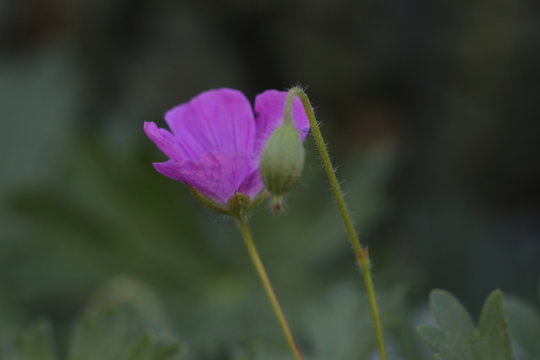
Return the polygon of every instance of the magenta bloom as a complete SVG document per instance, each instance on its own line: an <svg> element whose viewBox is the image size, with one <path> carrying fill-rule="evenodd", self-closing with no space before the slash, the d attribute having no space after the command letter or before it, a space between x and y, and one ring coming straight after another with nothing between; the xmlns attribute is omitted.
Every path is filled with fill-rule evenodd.
<svg viewBox="0 0 540 360"><path fill-rule="evenodd" d="M175 180L185 183L220 205L225 205L236 193L248 195L252 200L264 187L259 173L259 159L266 140L282 122L286 95L288 93L275 90L268 90L258 95L255 101L255 117L248 99L237 90L223 88L204 92L193 98L190 102L174 107L165 114L165 119L172 133L167 130L158 128L154 122L145 122L144 127L145 132L158 147L170 160L154 164L155 169L162 174ZM308 119L299 99L295 99L293 110L293 121L303 141L309 129Z"/></svg>

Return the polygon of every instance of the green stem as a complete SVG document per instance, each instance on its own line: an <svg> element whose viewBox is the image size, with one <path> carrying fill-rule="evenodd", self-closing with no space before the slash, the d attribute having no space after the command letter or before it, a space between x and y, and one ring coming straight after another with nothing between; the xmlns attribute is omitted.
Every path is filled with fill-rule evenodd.
<svg viewBox="0 0 540 360"><path fill-rule="evenodd" d="M272 306L287 342L296 360L304 360L294 339L288 323L273 289L266 271L254 243L252 234L248 223L244 217L238 217L237 220L249 254L259 276Z"/></svg>
<svg viewBox="0 0 540 360"><path fill-rule="evenodd" d="M365 285L374 324L376 337L381 360L387 360L384 343L382 327L372 278L371 267L368 250L362 246L355 229L342 192L339 185L330 157L312 108L311 104L307 95L303 90L297 87L293 87L287 94L285 109L287 120L287 114L291 114L293 100L297 97L299 97L306 112L314 139L317 147L327 176L340 213L354 251Z"/></svg>

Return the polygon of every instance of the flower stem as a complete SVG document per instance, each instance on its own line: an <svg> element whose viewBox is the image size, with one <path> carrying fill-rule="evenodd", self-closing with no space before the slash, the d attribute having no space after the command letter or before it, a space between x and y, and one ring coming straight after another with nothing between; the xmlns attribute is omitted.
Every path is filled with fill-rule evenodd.
<svg viewBox="0 0 540 360"><path fill-rule="evenodd" d="M269 279L264 266L259 255L253 240L253 237L247 220L243 217L238 217L237 220L239 226L247 248L248 252L255 267L272 306L287 342L296 360L304 360L294 339L288 323L282 310Z"/></svg>
<svg viewBox="0 0 540 360"><path fill-rule="evenodd" d="M295 97L299 97L302 103L308 118L313 136L320 155L323 166L327 176L340 213L354 251L355 256L361 271L364 282L373 319L376 337L381 360L387 360L384 343L382 327L373 283L368 249L362 246L355 229L342 192L339 185L330 157L312 108L311 104L307 95L303 90L297 87L293 87L288 91L285 108L285 112L291 115L292 104Z"/></svg>

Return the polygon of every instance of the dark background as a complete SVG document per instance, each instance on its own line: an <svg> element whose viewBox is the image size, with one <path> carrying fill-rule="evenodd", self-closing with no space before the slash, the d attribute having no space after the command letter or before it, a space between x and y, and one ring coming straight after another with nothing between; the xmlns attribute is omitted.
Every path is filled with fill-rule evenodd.
<svg viewBox="0 0 540 360"><path fill-rule="evenodd" d="M534 0L404 1L283 1L17 0L0 2L0 325L26 322L42 315L51 318L60 329L67 327L103 283L113 278L113 289L147 288L158 296L175 331L208 358L231 358L251 340L279 350L285 346L233 223L202 208L181 185L154 172L150 163L164 158L142 131L143 121L162 121L163 112L209 88L230 87L243 91L251 101L266 88L282 89L298 84L306 87L322 125L359 231L374 259L374 271L393 349L418 356L401 325L419 323L430 288L450 289L476 316L485 296L495 288L536 302L540 267L539 157L540 83L540 2ZM272 216L263 208L253 216L255 237L284 306L307 349L317 347L309 325L315 314L325 313L327 323L312 326L336 333L331 349L347 339L339 331L353 316L343 310L355 295L363 299L361 282L312 142L307 140L308 163L302 183L290 193L286 215Z"/></svg>

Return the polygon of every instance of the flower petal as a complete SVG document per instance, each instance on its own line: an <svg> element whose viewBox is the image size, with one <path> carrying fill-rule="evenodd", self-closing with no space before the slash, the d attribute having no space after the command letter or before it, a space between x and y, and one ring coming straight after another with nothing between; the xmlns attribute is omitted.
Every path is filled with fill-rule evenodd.
<svg viewBox="0 0 540 360"><path fill-rule="evenodd" d="M164 129L158 128L154 122L144 122L144 130L147 135L158 147L165 155L174 160L178 162L183 160L182 152L179 150L176 138L168 131Z"/></svg>
<svg viewBox="0 0 540 360"><path fill-rule="evenodd" d="M282 123L287 92L274 90L267 90L257 96L255 102L256 124L256 136L255 151L258 155L261 152L265 142L275 129ZM304 140L309 130L309 121L299 98L295 98L292 111L293 123L300 133L301 139Z"/></svg>
<svg viewBox="0 0 540 360"><path fill-rule="evenodd" d="M192 99L189 103L175 107L165 114L166 120L178 140L182 149L189 155L189 159L194 161L210 152L228 152L235 151L245 153L252 153L255 139L255 124L250 104L244 95L240 91L229 89L218 89L204 92Z"/></svg>
<svg viewBox="0 0 540 360"><path fill-rule="evenodd" d="M156 170L157 171L163 175L180 182L185 182L185 180L181 173L181 168L174 161L170 160L164 162L157 163L153 163L153 165Z"/></svg>
<svg viewBox="0 0 540 360"><path fill-rule="evenodd" d="M173 132L175 139L185 158L190 160L195 161L208 152L208 150L195 138L189 130L189 126L196 126L198 120L192 110L189 103L174 107L165 114L165 120ZM187 123L187 129L182 126Z"/></svg>
<svg viewBox="0 0 540 360"><path fill-rule="evenodd" d="M239 187L244 181L247 176L254 171L255 167L250 155L238 152L229 152L227 153L210 153L203 156L196 162L188 160L181 162L170 161L163 163L158 163L154 164L155 168L164 175L179 181L186 183L201 193L207 196L219 204L225 205L230 198L237 192Z"/></svg>

